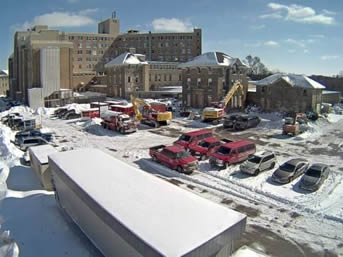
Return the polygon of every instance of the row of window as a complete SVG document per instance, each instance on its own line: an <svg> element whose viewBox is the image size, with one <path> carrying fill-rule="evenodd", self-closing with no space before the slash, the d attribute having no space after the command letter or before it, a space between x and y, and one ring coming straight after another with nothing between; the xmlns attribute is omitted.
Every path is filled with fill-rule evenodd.
<svg viewBox="0 0 343 257"><path fill-rule="evenodd" d="M153 41L150 45L146 42L142 43L134 43L134 47L137 48L141 47L146 48L147 48L150 46L153 48L157 47L160 48L167 48L171 50L172 47L175 47L174 50L175 51L180 48L177 47L191 47L193 45L191 41L189 42L174 42L172 43L168 42L162 43L164 42L160 42L156 44L153 43ZM132 46L133 43L131 42L128 43L124 42L126 43L115 44L119 47L128 47ZM191 50L190 48L188 49Z"/></svg>
<svg viewBox="0 0 343 257"><path fill-rule="evenodd" d="M84 67L88 68L86 69L91 69L95 68L96 64L92 63L94 64L86 64L86 66L82 66L84 65L80 64L79 63L78 68L82 70L83 68ZM75 68L74 64L73 66L73 70Z"/></svg>
<svg viewBox="0 0 343 257"><path fill-rule="evenodd" d="M184 39L192 40L193 38L193 36L186 36L180 35L182 36L152 36L151 39L154 40L155 38L159 40L186 40ZM136 36L133 36L129 37L119 37L118 40L121 41L143 40L149 40L149 36L139 36L141 37Z"/></svg>
<svg viewBox="0 0 343 257"><path fill-rule="evenodd" d="M84 36L69 36L69 40L91 40L95 41L99 40L100 41L112 41L115 39L112 37L100 37Z"/></svg>
<svg viewBox="0 0 343 257"><path fill-rule="evenodd" d="M100 61L100 57L99 59L97 58L86 57L85 59L87 62L92 61L96 62ZM82 62L84 59L82 57L78 57L77 60L78 62ZM74 61L74 58L72 58L72 61Z"/></svg>
<svg viewBox="0 0 343 257"><path fill-rule="evenodd" d="M150 65L150 69L154 70L158 70L163 69L163 70L168 69L177 69L177 66L175 65Z"/></svg>
<svg viewBox="0 0 343 257"><path fill-rule="evenodd" d="M110 46L110 44L101 44L86 42L86 48L106 48ZM82 49L84 45L83 43L79 42L78 44L78 48Z"/></svg>

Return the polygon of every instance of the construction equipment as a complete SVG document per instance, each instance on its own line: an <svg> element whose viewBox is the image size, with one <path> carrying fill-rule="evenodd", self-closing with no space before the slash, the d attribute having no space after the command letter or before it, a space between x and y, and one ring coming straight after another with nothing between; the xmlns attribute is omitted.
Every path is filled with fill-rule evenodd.
<svg viewBox="0 0 343 257"><path fill-rule="evenodd" d="M161 125L167 125L172 118L172 113L168 111L166 111L166 107L165 104L163 109L161 105L162 104L155 104L151 103L151 104L147 103L144 99L137 98L132 95L131 94L131 99L136 117L136 119L140 121L143 125L144 124L154 127L158 127ZM142 108L142 112L140 111L139 106L143 107Z"/></svg>
<svg viewBox="0 0 343 257"><path fill-rule="evenodd" d="M304 131L300 127L301 124L307 124L308 120L305 114L303 113L296 113L292 112L294 113L289 113L285 118L285 122L282 129L282 134L285 135L292 135L294 136L299 134Z"/></svg>
<svg viewBox="0 0 343 257"><path fill-rule="evenodd" d="M210 121L214 123L214 124L218 124L220 121L224 116L225 112L225 108L232 98L237 90L240 89L243 96L244 94L244 90L243 85L239 82L235 82L233 86L228 92L227 94L221 102L214 102L210 104L213 106L204 108L202 118L203 121L206 122Z"/></svg>

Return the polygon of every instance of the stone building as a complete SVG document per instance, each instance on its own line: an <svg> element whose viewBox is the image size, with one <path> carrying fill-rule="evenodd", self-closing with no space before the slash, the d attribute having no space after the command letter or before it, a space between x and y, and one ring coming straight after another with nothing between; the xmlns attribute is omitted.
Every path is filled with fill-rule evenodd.
<svg viewBox="0 0 343 257"><path fill-rule="evenodd" d="M7 96L9 89L9 80L8 71L6 70L0 70L0 95Z"/></svg>
<svg viewBox="0 0 343 257"><path fill-rule="evenodd" d="M70 89L77 91L82 91L89 86L95 85L103 80L104 70L104 64L123 53L132 47L136 48L137 53L146 55L147 60L156 62L171 61L186 61L191 59L201 53L201 29L196 29L192 32L180 33L139 33L138 31L132 30L127 33L120 34L120 21L113 12L112 17L98 24L98 33L88 33L62 32L54 29L50 29L45 25L37 25L26 31L19 31L15 33L13 53L8 61L9 67L10 94L12 98L28 103L28 89L33 88L41 87L41 69L39 49L48 48L58 48L60 52L59 60L60 84L59 88ZM157 88L165 81L164 74L157 72L157 75L161 74L152 86ZM32 90L36 96L41 95L37 90ZM163 67L164 63L156 64ZM152 73L153 78L151 79L153 82L155 74Z"/></svg>
<svg viewBox="0 0 343 257"><path fill-rule="evenodd" d="M291 111L298 112L314 111L320 113L320 110L322 102L322 92L325 87L319 83L311 79L304 75L288 74L275 74L259 81L251 82L256 85L256 97L254 97L257 105L261 107L262 110L267 111L276 111L287 112Z"/></svg>
<svg viewBox="0 0 343 257"><path fill-rule="evenodd" d="M178 68L179 63L171 62L165 62L147 61L145 55L134 53L132 48L130 52L126 52L115 58L110 62L105 65L108 90L108 96L129 98L130 94L139 95L144 95L145 97L149 97L149 91L152 95L154 91L160 91L167 87L181 86L181 72Z"/></svg>
<svg viewBox="0 0 343 257"><path fill-rule="evenodd" d="M210 106L212 102L220 102L232 87L236 81L240 81L243 85L245 94L243 94L238 90L227 106L227 108L240 108L244 106L248 84L247 77L247 68L238 58L234 58L223 53L217 52L208 52L197 57L193 60L179 65L182 71L183 105L188 107L199 108Z"/></svg>

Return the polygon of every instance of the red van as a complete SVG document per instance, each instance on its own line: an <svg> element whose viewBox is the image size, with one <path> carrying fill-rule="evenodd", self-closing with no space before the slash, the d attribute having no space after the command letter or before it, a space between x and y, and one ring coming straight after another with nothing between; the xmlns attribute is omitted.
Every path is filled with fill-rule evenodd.
<svg viewBox="0 0 343 257"><path fill-rule="evenodd" d="M213 137L212 131L207 129L202 129L204 130L193 131L182 134L178 140L174 142L174 144L179 145L185 148L186 149L191 144L196 144L201 140L205 139L206 138Z"/></svg>
<svg viewBox="0 0 343 257"><path fill-rule="evenodd" d="M210 137L204 139L200 141L199 140L197 144L190 144L188 147L190 153L194 156L200 160L204 160L208 158L208 155L212 152L219 146L227 143L232 142L232 140L224 139L218 139L214 137Z"/></svg>
<svg viewBox="0 0 343 257"><path fill-rule="evenodd" d="M213 152L209 154L209 161L212 167L213 166L217 166L225 169L226 168L231 164L242 162L248 159L250 155L254 154L256 151L256 146L254 142L247 140L238 140L240 141L236 141L224 144L220 146Z"/></svg>

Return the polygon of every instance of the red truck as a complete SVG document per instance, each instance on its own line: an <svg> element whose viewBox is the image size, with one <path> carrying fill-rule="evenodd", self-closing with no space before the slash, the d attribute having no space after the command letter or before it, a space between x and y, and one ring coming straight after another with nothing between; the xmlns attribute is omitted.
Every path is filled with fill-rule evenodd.
<svg viewBox="0 0 343 257"><path fill-rule="evenodd" d="M178 140L174 142L174 145L178 145L184 147L185 149L189 147L190 144L196 144L200 141L206 138L213 137L212 131L207 129L202 129L204 130L193 131L182 134Z"/></svg>
<svg viewBox="0 0 343 257"><path fill-rule="evenodd" d="M123 134L137 131L137 125L135 122L129 115L121 113L110 111L105 112L102 117L103 121L102 120L101 124L103 127L108 129L117 131Z"/></svg>
<svg viewBox="0 0 343 257"><path fill-rule="evenodd" d="M196 144L189 144L188 149L191 154L192 155L200 160L204 160L208 158L208 155L214 151L219 146L226 143L232 142L231 140L225 139L218 139L214 137L209 137L197 142Z"/></svg>
<svg viewBox="0 0 343 257"><path fill-rule="evenodd" d="M135 114L134 109L132 104L127 104L129 105L111 105L109 106L109 110L113 111L118 112L129 115L131 117L133 117Z"/></svg>
<svg viewBox="0 0 343 257"><path fill-rule="evenodd" d="M86 118L84 117L89 118L99 118L100 116L100 110L97 108L89 108L91 109L83 110L81 113L81 117Z"/></svg>
<svg viewBox="0 0 343 257"><path fill-rule="evenodd" d="M192 156L183 148L179 146L172 146L158 145L149 149L149 153L154 161L159 162L168 167L172 169L176 169L180 173L190 174L198 168L198 162L196 158Z"/></svg>
<svg viewBox="0 0 343 257"><path fill-rule="evenodd" d="M252 155L256 152L256 147L254 142L247 140L240 140L234 142L226 143L216 148L213 152L209 154L209 161L212 167L213 166L217 166L225 169L226 168L231 164L242 162L246 160Z"/></svg>

